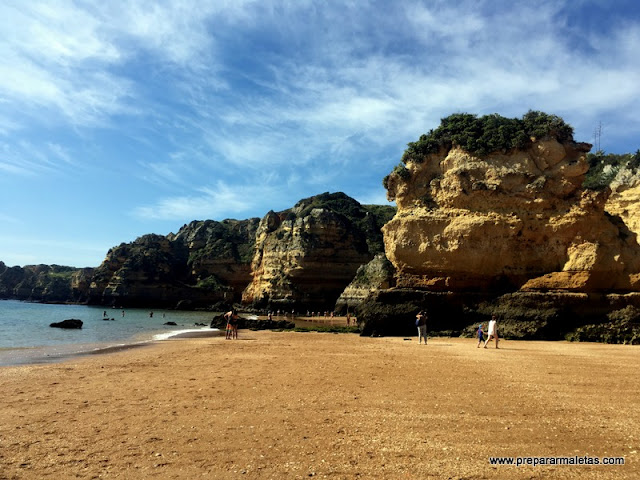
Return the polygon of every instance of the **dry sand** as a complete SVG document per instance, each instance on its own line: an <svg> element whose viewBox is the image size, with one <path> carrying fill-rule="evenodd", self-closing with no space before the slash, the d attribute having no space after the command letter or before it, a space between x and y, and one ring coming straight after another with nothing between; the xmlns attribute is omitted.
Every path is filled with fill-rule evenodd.
<svg viewBox="0 0 640 480"><path fill-rule="evenodd" d="M78 357L56 364L0 368L0 479L124 478L129 479L261 478L518 479L568 478L593 479L640 479L640 411L638 407L640 354L638 347L552 342L503 341L500 349L476 349L474 339L430 339L428 346L398 338L363 338L350 334L240 331L239 341L221 337L172 340L137 349L96 356ZM624 466L491 466L489 456L576 456L623 456Z"/></svg>

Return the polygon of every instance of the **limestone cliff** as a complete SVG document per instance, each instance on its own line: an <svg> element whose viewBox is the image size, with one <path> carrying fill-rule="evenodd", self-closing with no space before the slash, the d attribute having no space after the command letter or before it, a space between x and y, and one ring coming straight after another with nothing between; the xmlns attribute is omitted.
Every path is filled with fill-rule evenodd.
<svg viewBox="0 0 640 480"><path fill-rule="evenodd" d="M430 155L421 162L410 162L405 166L410 174L403 178L394 172L387 181L389 199L397 201L398 213L383 229L386 254L398 271L398 285L438 290L516 289L582 291L639 291L640 249L634 235L623 224L604 212L608 192L584 191L581 187L587 167L584 157L591 145L568 142L561 143L554 138L537 139L524 151L516 149L507 153L497 152L481 157L456 147Z"/></svg>
<svg viewBox="0 0 640 480"><path fill-rule="evenodd" d="M357 307L372 293L378 290L392 288L395 284L395 269L383 253L376 255L368 264L360 266L356 272L355 277L344 290L341 294L336 303L336 310L343 314L348 311L352 311Z"/></svg>
<svg viewBox="0 0 640 480"><path fill-rule="evenodd" d="M259 218L252 218L247 220L199 221L192 222L187 226L183 227L175 236L169 235L171 241L184 243L188 251L188 257L189 277L199 284L213 283L217 282L230 287L232 291L234 300L239 300L244 289L251 280L251 261L254 253L255 237L259 222Z"/></svg>
<svg viewBox="0 0 640 480"><path fill-rule="evenodd" d="M572 130L561 118L531 111L522 119L507 119L497 116L477 117L460 113L444 119L440 127L410 144L400 165L384 180L389 199L396 201L398 209L394 218L383 227L386 255L396 269L397 289L375 291L362 305L358 318L365 323L364 334L405 334L413 332L412 315L426 307L430 313L430 328L452 334L470 333L471 325L497 312L508 335L523 338L560 338L582 325L606 322L610 312L640 303L640 248L633 230L638 198L632 187L615 189L589 190L582 187L589 166L585 157L591 146L573 141Z"/></svg>
<svg viewBox="0 0 640 480"><path fill-rule="evenodd" d="M619 216L636 237L640 236L640 169L624 167L620 170L610 185L611 190L611 194L606 203L605 210L613 215Z"/></svg>
<svg viewBox="0 0 640 480"><path fill-rule="evenodd" d="M241 221L234 220L214 221L195 221L183 226L178 233L165 236L150 234L139 238L133 242L112 248L101 265L96 269L90 288L90 303L127 306L206 307L218 302L229 303L239 299L243 289L250 280L250 256L247 252L252 252L258 218Z"/></svg>
<svg viewBox="0 0 640 480"><path fill-rule="evenodd" d="M382 237L380 228L392 214L393 207L362 206L358 202L342 193L327 193L299 201L292 209L277 213L271 211L261 220L256 237L256 249L252 264L252 280L243 294L243 303L259 306L279 304L300 308L333 309L336 299L353 278L358 268L372 259L374 255L382 250Z"/></svg>

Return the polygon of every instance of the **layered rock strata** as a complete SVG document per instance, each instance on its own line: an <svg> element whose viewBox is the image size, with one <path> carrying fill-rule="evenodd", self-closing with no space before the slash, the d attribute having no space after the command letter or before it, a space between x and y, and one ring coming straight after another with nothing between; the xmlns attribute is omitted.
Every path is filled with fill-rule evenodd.
<svg viewBox="0 0 640 480"><path fill-rule="evenodd" d="M623 168L617 174L610 186L611 190L611 194L608 199L605 206L605 210L611 214L620 217L631 231L636 237L640 236L640 169L635 169Z"/></svg>
<svg viewBox="0 0 640 480"><path fill-rule="evenodd" d="M362 304L357 314L366 335L413 334L415 312L426 308L429 315L429 329L453 335L472 334L478 323L495 314L499 315L503 335L519 338L564 338L586 325L606 325L610 318L624 317L627 308L640 306L640 249L636 234L638 225L635 221L639 198L635 183L623 178L613 190L594 191L582 187L588 167L585 157L591 145L573 142L568 128L560 141L552 134L521 142L522 148L502 148L489 153L474 154L450 140L433 149L442 133L467 140L469 145L477 145L468 134L473 131L480 137L487 134L476 130L455 131L459 118L451 118L439 130L421 138L419 143L411 144L400 165L385 180L389 200L397 201L397 215L383 227L385 252L396 270L397 288L374 291Z"/></svg>
<svg viewBox="0 0 640 480"><path fill-rule="evenodd" d="M384 254L378 254L367 264L359 267L354 278L344 290L341 294L336 303L336 311L342 314L353 310L357 307L371 294L376 291L390 288L395 286L395 269Z"/></svg>
<svg viewBox="0 0 640 480"><path fill-rule="evenodd" d="M392 214L393 208L368 208L342 193L327 193L300 201L294 208L278 213L271 211L261 220L256 237L256 249L252 264L252 280L243 293L243 302L255 306L282 305L288 308L332 310L337 298L352 279L360 266L369 262L382 248L381 226Z"/></svg>
<svg viewBox="0 0 640 480"><path fill-rule="evenodd" d="M583 292L640 291L640 249L635 237L623 222L604 213L608 193L583 190L581 185L588 166L584 158L591 145L568 142L562 143L550 138L536 141L525 151L516 150L507 154L495 153L481 158L456 147L427 157L420 163L410 162L406 167L410 174L407 179L392 173L387 182L389 199L397 201L398 213L383 229L386 255L397 269L398 286L441 291L487 290L549 290Z"/></svg>
<svg viewBox="0 0 640 480"><path fill-rule="evenodd" d="M13 299L36 302L59 303L82 303L87 301L88 291L88 283L93 273L93 268L79 268L55 265L33 265L8 267L0 261L0 299Z"/></svg>

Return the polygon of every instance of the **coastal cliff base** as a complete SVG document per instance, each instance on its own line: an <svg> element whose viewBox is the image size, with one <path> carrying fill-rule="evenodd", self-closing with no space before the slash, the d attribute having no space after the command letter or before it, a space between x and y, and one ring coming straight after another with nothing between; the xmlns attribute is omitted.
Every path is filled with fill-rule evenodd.
<svg viewBox="0 0 640 480"><path fill-rule="evenodd" d="M415 336L415 316L419 310L427 310L429 335L463 336L473 336L479 324L484 322L485 326L492 314L498 315L501 337L517 339L538 339L557 340L562 339L600 341L612 343L640 343L640 293L616 294L552 292L516 292L494 295L482 292L438 292L399 288L376 291L358 307L357 314L363 336Z"/></svg>

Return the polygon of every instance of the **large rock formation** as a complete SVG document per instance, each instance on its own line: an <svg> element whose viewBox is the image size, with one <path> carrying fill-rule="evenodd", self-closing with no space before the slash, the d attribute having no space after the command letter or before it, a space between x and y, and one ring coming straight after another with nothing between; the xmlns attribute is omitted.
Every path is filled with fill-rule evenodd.
<svg viewBox="0 0 640 480"><path fill-rule="evenodd" d="M336 303L336 311L342 314L353 310L357 307L371 294L379 290L389 289L395 285L395 269L383 253L379 253L368 264L360 266L356 272L355 277L344 290L341 294Z"/></svg>
<svg viewBox="0 0 640 480"><path fill-rule="evenodd" d="M157 306L188 308L207 307L217 303L230 304L240 299L241 292L250 280L250 262L258 219L249 220L197 221L183 226L178 233L164 236L150 234L139 238L131 243L112 248L101 265L95 270L90 289L90 303L123 306Z"/></svg>
<svg viewBox="0 0 640 480"><path fill-rule="evenodd" d="M292 209L277 213L272 211L261 220L256 237L256 249L252 264L252 280L243 294L243 302L256 306L281 305L287 308L332 310L337 298L354 276L358 268L372 259L374 255L382 250L382 237L380 228L393 213L393 207L363 206L343 193L325 194L299 201Z"/></svg>
<svg viewBox="0 0 640 480"><path fill-rule="evenodd" d="M465 132L448 131L440 144L429 143L433 137L421 137L422 152L413 144L403 159L405 164L398 167L385 179L389 199L397 201L397 215L383 227L386 255L397 270L396 279L399 288L421 293L409 302L406 291L402 298L418 309L431 304L441 305L434 321L444 330L455 323L454 328L460 330L460 322L475 322L479 313L487 314L502 304L507 321L540 318L534 306L552 298L550 309L554 311L544 322L565 322L565 327L580 320L575 316L591 307L601 315L621 301L604 298L610 293L627 294L640 291L640 249L635 236L620 218L604 211L610 190L599 191L585 190L582 185L588 165L584 158L591 145L574 142L570 134L548 130L541 136L518 141L518 147L477 152L460 145L478 146L473 142L491 135L481 124L470 122L465 118ZM370 304L368 310L375 329L392 331L394 322L408 322L412 319L400 320ZM454 322L442 318L455 302L463 306ZM511 316L508 304L529 305ZM528 333L520 336L535 336L538 329L525 329ZM446 294L430 298L425 292ZM436 134L449 128L444 122ZM565 127L554 118L554 127ZM575 307L567 310L562 302ZM451 139L467 139L462 143ZM563 331L555 327L547 330Z"/></svg>
<svg viewBox="0 0 640 480"><path fill-rule="evenodd" d="M623 223L604 214L607 192L584 191L581 186L587 167L584 157L590 144L563 143L550 138L538 140L526 151L515 150L506 154L496 153L480 158L457 147L430 156L421 163L410 162L407 166L410 176L406 180L393 173L388 182L388 195L398 203L398 214L383 228L387 256L397 269L399 286L418 286L439 290L517 289L585 291L639 290L640 254L638 244Z"/></svg>
<svg viewBox="0 0 640 480"><path fill-rule="evenodd" d="M353 277L357 269L383 250L381 226L394 215L395 208L388 206L364 206L342 193L327 193L300 201L295 207L278 214L271 212L262 219L211 221L195 221L183 226L176 234L162 235L150 234L110 249L101 265L94 269L78 269L46 265L8 268L0 262L0 298L15 298L35 301L86 302L93 304L132 307L223 308L240 301L245 290L245 301L255 306L266 304L300 305L304 308L332 309L338 296Z"/></svg>

